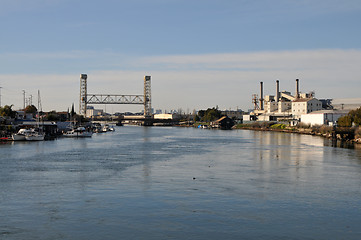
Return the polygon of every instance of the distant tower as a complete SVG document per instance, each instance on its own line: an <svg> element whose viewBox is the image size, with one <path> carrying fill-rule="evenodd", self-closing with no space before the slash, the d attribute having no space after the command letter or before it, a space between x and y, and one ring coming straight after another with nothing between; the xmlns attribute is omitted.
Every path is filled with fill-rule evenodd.
<svg viewBox="0 0 361 240"><path fill-rule="evenodd" d="M295 97L296 99L300 98L299 85L299 79L296 79L296 84Z"/></svg>
<svg viewBox="0 0 361 240"><path fill-rule="evenodd" d="M258 104L259 102L258 95L257 94L253 94L252 97L252 102L254 105L254 110L260 110L260 108Z"/></svg>
<svg viewBox="0 0 361 240"><path fill-rule="evenodd" d="M81 74L80 77L80 93L79 110L79 114L84 116L84 117L86 116L87 102L87 75L85 74Z"/></svg>
<svg viewBox="0 0 361 240"><path fill-rule="evenodd" d="M276 80L276 102L279 102L280 95L279 86L279 80Z"/></svg>
<svg viewBox="0 0 361 240"><path fill-rule="evenodd" d="M264 110L264 104L263 106L264 101L263 96L263 82L260 82L260 96L259 100L260 104L260 110Z"/></svg>
<svg viewBox="0 0 361 240"><path fill-rule="evenodd" d="M144 79L144 116L146 117L150 117L152 115L151 100L151 76L145 76Z"/></svg>

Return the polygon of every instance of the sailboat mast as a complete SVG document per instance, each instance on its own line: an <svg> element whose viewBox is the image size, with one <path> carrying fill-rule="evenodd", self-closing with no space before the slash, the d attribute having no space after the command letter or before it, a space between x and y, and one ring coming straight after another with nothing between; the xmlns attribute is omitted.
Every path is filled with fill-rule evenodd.
<svg viewBox="0 0 361 240"><path fill-rule="evenodd" d="M37 124L40 131L40 125L39 127L40 123L40 113L42 110L41 101L40 94L40 90L38 90L38 102L37 117Z"/></svg>

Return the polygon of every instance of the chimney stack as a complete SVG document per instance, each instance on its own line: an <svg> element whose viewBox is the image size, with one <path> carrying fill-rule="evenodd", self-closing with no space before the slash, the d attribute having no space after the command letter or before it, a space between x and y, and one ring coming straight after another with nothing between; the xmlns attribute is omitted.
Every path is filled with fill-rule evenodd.
<svg viewBox="0 0 361 240"><path fill-rule="evenodd" d="M296 89L295 98L298 99L299 97L299 79L296 79Z"/></svg>
<svg viewBox="0 0 361 240"><path fill-rule="evenodd" d="M276 80L276 102L279 102L280 95L279 86L279 80Z"/></svg>
<svg viewBox="0 0 361 240"><path fill-rule="evenodd" d="M260 82L260 100L259 98L260 104L260 109L263 110L264 110L263 105L263 82Z"/></svg>

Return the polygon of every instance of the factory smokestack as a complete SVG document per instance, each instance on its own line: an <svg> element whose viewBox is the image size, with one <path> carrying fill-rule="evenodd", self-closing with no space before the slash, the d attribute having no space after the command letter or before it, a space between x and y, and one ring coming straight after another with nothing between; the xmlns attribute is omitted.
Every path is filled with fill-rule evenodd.
<svg viewBox="0 0 361 240"><path fill-rule="evenodd" d="M296 79L296 89L295 98L299 98L299 79Z"/></svg>
<svg viewBox="0 0 361 240"><path fill-rule="evenodd" d="M263 110L264 110L263 105L263 82L260 82L260 100L259 98L260 104L260 109Z"/></svg>
<svg viewBox="0 0 361 240"><path fill-rule="evenodd" d="M279 102L280 95L279 86L279 80L276 80L276 102Z"/></svg>

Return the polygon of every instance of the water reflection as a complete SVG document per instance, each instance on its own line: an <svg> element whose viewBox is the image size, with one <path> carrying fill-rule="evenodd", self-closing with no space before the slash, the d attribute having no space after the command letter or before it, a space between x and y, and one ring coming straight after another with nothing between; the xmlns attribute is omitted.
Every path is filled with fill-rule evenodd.
<svg viewBox="0 0 361 240"><path fill-rule="evenodd" d="M193 129L123 127L114 133L94 135L92 139L65 139L37 144L17 144L1 147L0 167L0 201L2 217L0 221L0 239L119 239L119 236L128 239L289 239L359 239L360 233L358 221L361 213L360 196L361 165L360 149L333 147L332 143L323 138L304 135L269 132L239 131L213 131Z"/></svg>
<svg viewBox="0 0 361 240"><path fill-rule="evenodd" d="M271 161L275 160L278 162L285 162L298 166L304 166L310 164L316 160L322 161L324 153L323 148L323 139L311 136L295 134L272 132L263 132L253 131L253 136L257 141L254 143L258 146L254 150L255 158L262 160L267 159L267 161Z"/></svg>

